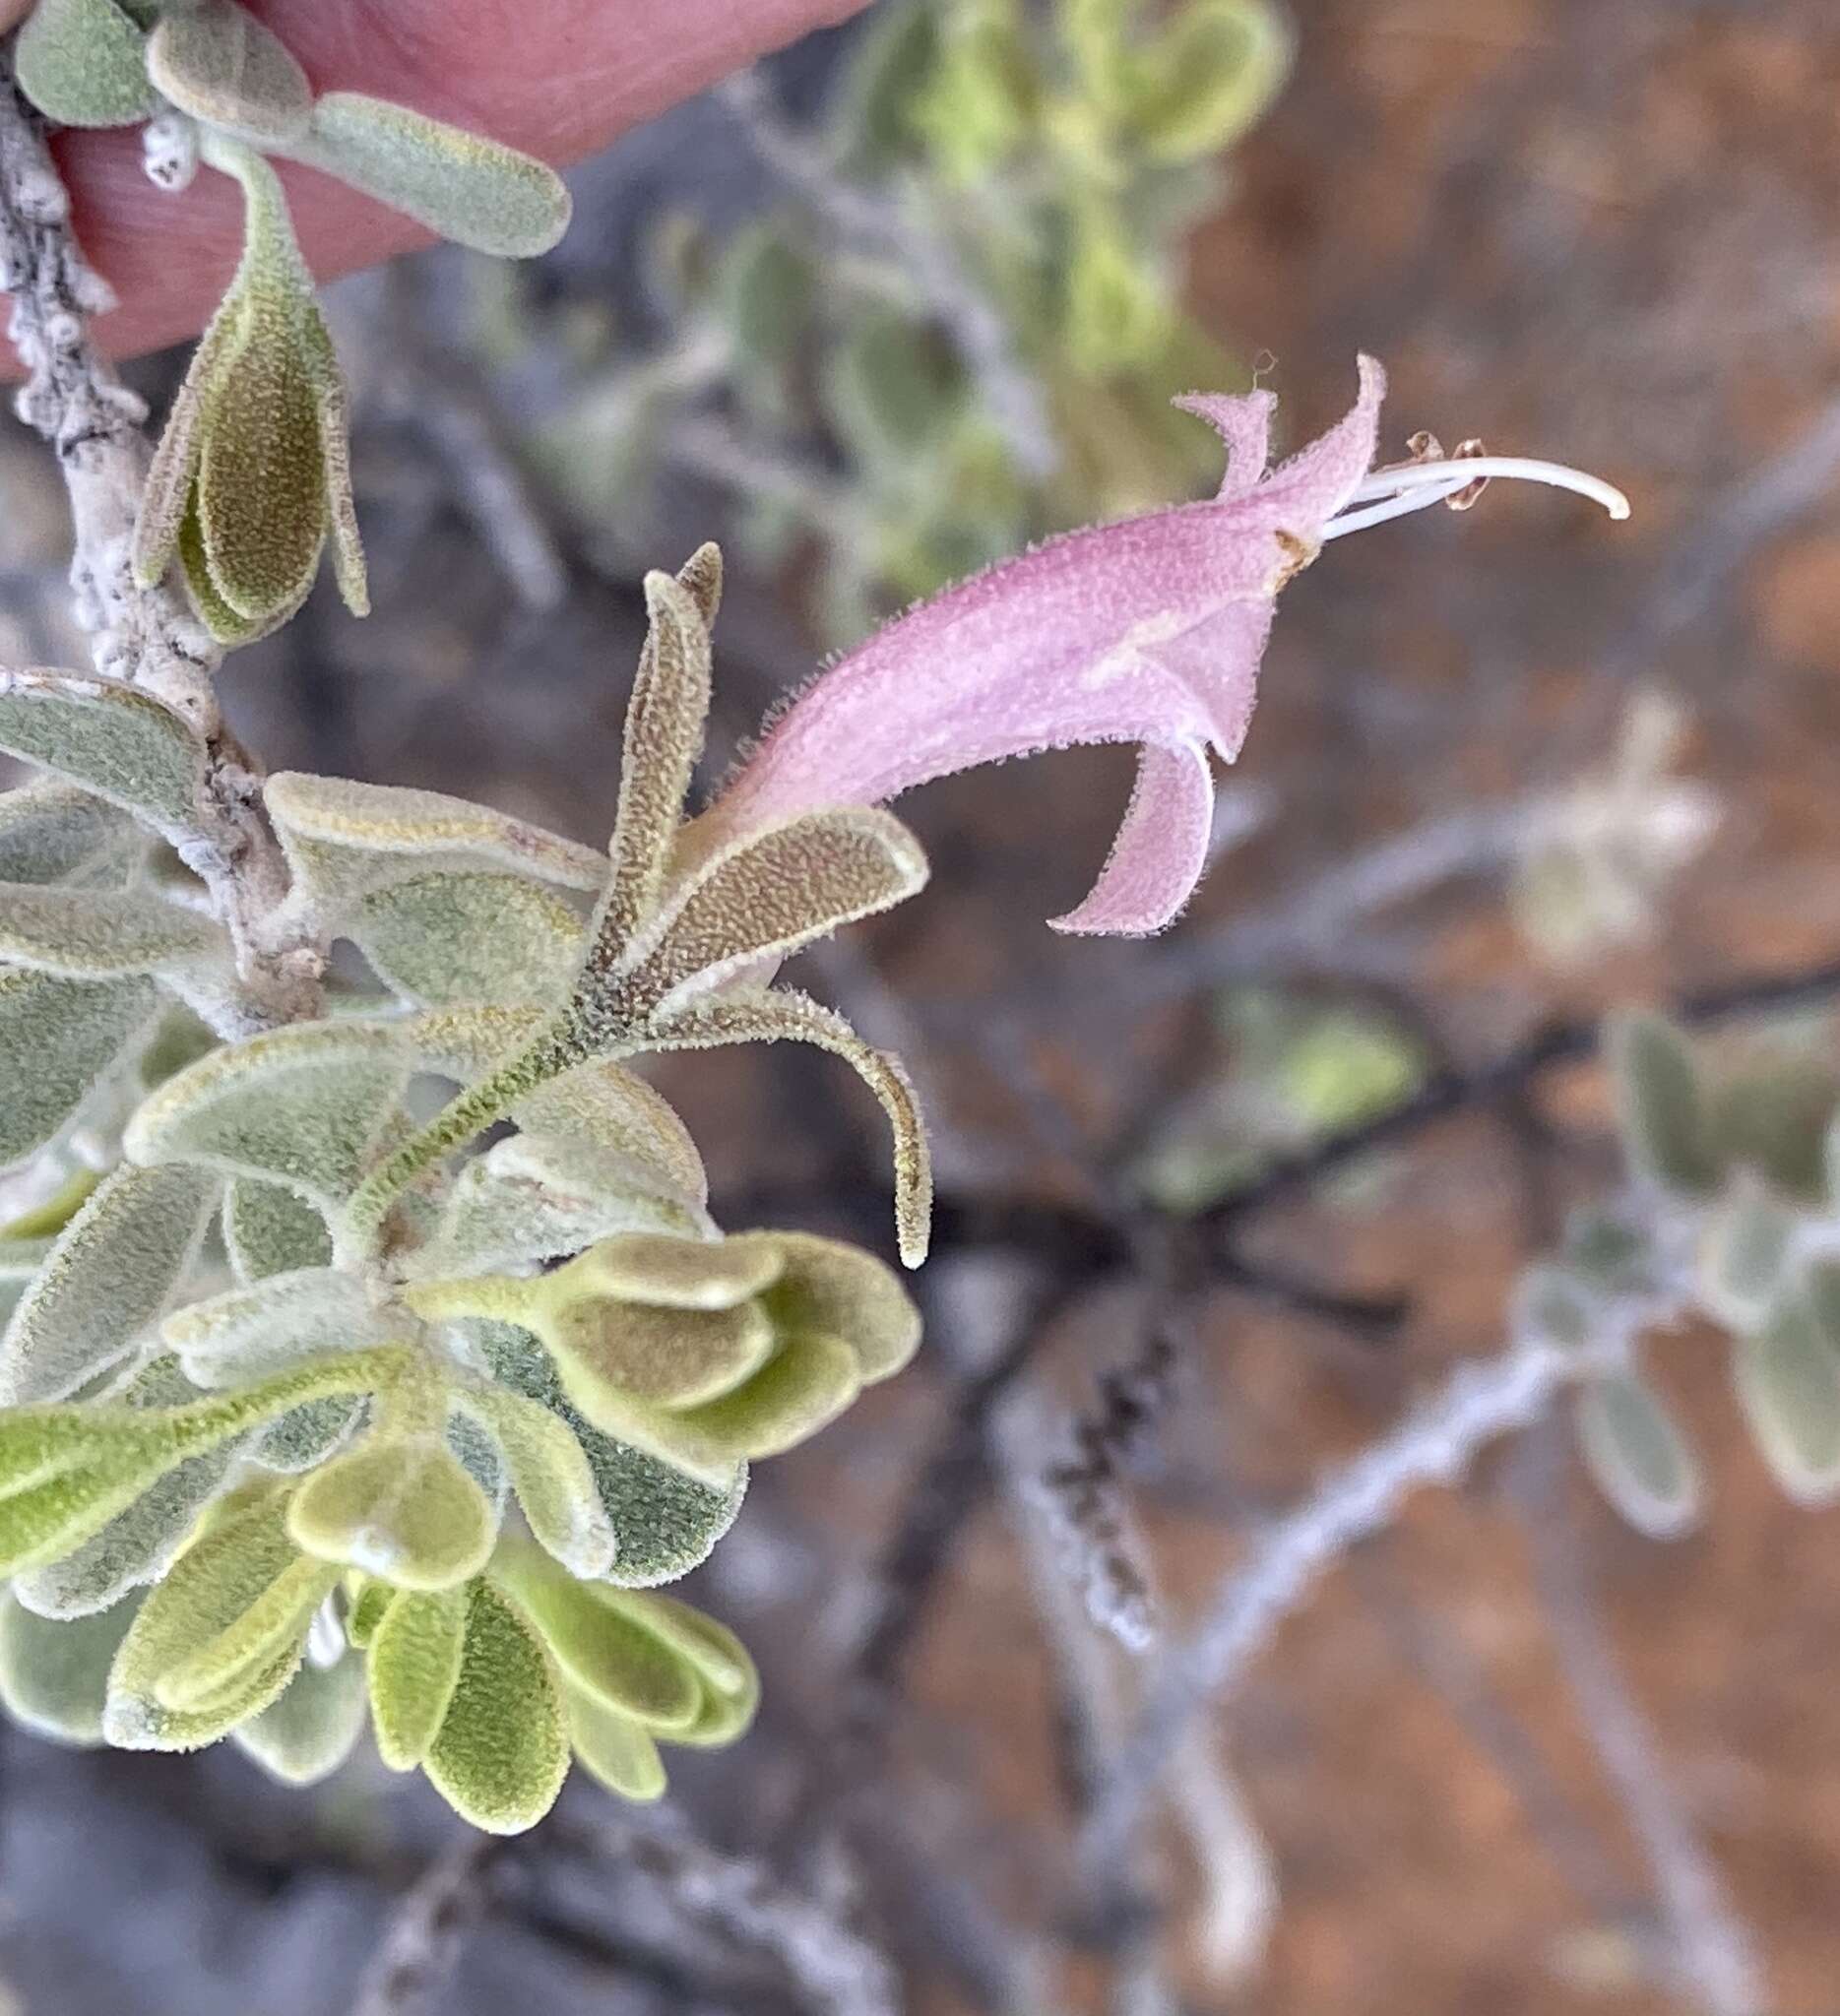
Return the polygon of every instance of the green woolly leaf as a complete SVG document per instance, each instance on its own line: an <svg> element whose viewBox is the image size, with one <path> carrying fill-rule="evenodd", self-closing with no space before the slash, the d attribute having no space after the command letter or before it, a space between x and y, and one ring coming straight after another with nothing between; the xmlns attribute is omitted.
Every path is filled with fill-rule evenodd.
<svg viewBox="0 0 1840 2016"><path fill-rule="evenodd" d="M566 231L571 206L567 190L552 170L524 154L381 99L350 93L328 93L317 100L308 132L278 151L336 177L412 218L439 235L481 252L506 257L533 257L550 249Z"/></svg>
<svg viewBox="0 0 1840 2016"><path fill-rule="evenodd" d="M911 1360L921 1339L920 1313L895 1274L877 1258L852 1245L806 1233L775 1231L744 1234L724 1242L730 1247L769 1249L779 1261L779 1276L765 1292L765 1306L781 1334L821 1333L846 1340L855 1354L863 1383L873 1383L896 1374Z"/></svg>
<svg viewBox="0 0 1840 2016"><path fill-rule="evenodd" d="M702 1563L733 1523L745 1493L746 1470L742 1465L726 1488L707 1487L676 1468L601 1432L568 1405L553 1361L532 1333L508 1324L470 1322L459 1327L486 1370L503 1385L545 1408L563 1421L588 1461L597 1493L615 1536L616 1553L605 1578L622 1587L646 1587L675 1581Z"/></svg>
<svg viewBox="0 0 1840 2016"><path fill-rule="evenodd" d="M763 1458L784 1452L810 1437L848 1409L861 1389L862 1377L856 1354L844 1340L817 1332L788 1338L765 1367L741 1387L702 1406L670 1413L664 1434L678 1450L714 1467L726 1457Z"/></svg>
<svg viewBox="0 0 1840 2016"><path fill-rule="evenodd" d="M234 1742L280 1782L304 1788L326 1779L346 1761L364 1731L367 1700L363 1662L348 1656L329 1667L319 1667L309 1656L276 1701L231 1732Z"/></svg>
<svg viewBox="0 0 1840 2016"><path fill-rule="evenodd" d="M159 1580L186 1543L203 1509L219 1494L243 1444L234 1439L177 1464L90 1539L63 1557L16 1577L15 1593L28 1607L46 1618L72 1618L91 1614L116 1604L126 1593ZM133 1408L159 1408L183 1405L199 1397L168 1355L148 1363L115 1397Z"/></svg>
<svg viewBox="0 0 1840 2016"><path fill-rule="evenodd" d="M129 16L111 0L36 0L20 30L15 52L16 75L21 89L41 113L58 124L76 127L107 127L137 124L157 114L160 101L148 76L145 37Z"/></svg>
<svg viewBox="0 0 1840 2016"><path fill-rule="evenodd" d="M327 1358L235 1393L171 1408L95 1402L23 1406L0 1413L0 1574L12 1575L60 1560L82 1546L179 1464L217 1450L309 1399L374 1391L401 1375L406 1354L388 1350Z"/></svg>
<svg viewBox="0 0 1840 2016"><path fill-rule="evenodd" d="M666 1734L693 1726L700 1714L702 1689L696 1670L673 1647L627 1613L624 1605L647 1600L642 1594L577 1582L541 1557L511 1553L501 1566L532 1621L539 1627L566 1681L653 1732Z"/></svg>
<svg viewBox="0 0 1840 2016"><path fill-rule="evenodd" d="M734 232L720 251L712 303L730 342L729 380L750 412L764 422L785 424L793 414L793 394L799 366L811 350L817 290L816 275L810 263L789 243L780 220L764 220Z"/></svg>
<svg viewBox="0 0 1840 2016"><path fill-rule="evenodd" d="M601 1786L633 1802L653 1802L664 1795L667 1782L666 1770L655 1739L635 1722L607 1707L581 1688L565 1688L569 1732L576 1759Z"/></svg>
<svg viewBox="0 0 1840 2016"><path fill-rule="evenodd" d="M300 1667L313 1614L336 1582L338 1571L302 1558L286 1533L285 1495L269 1489L224 1510L151 1593L125 1638L110 1674L103 1729L106 1739L119 1748L184 1750L213 1742L277 1700Z"/></svg>
<svg viewBox="0 0 1840 2016"><path fill-rule="evenodd" d="M559 1137L599 1147L646 1173L631 1186L642 1194L666 1198L699 1213L708 1198L707 1178L693 1139L670 1103L635 1073L616 1062L593 1061L550 1079L514 1105L511 1115L530 1135ZM548 1018L540 1011L489 1005L434 1011L412 1018L405 1031L424 1067L467 1083L485 1076L494 1064L525 1050Z"/></svg>
<svg viewBox="0 0 1840 2016"><path fill-rule="evenodd" d="M619 799L609 850L611 877L591 930L598 960L615 960L655 911L662 894L693 771L702 749L711 695L712 662L710 630L721 590L721 555L714 545L698 549L678 581L655 570L645 578L649 627L626 717Z"/></svg>
<svg viewBox="0 0 1840 2016"><path fill-rule="evenodd" d="M163 13L146 42L146 73L161 94L189 116L259 146L279 147L305 134L313 114L313 94L306 74L278 36L232 0L189 0Z"/></svg>
<svg viewBox="0 0 1840 2016"><path fill-rule="evenodd" d="M235 332L202 393L201 443L195 498L210 590L238 619L238 629L275 627L299 607L318 570L328 522L317 393L295 335L295 321L304 310L295 293L250 288L237 298Z"/></svg>
<svg viewBox="0 0 1840 2016"><path fill-rule="evenodd" d="M315 1469L350 1438L368 1418L369 1402L361 1399L324 1399L309 1402L283 1415L262 1432L250 1452L253 1461L268 1470L286 1475L299 1475Z"/></svg>
<svg viewBox="0 0 1840 2016"><path fill-rule="evenodd" d="M178 535L177 550L186 589L195 612L218 643L231 649L242 648L276 631L297 614L310 593L313 575L303 576L296 598L261 617L247 618L225 601L216 584L202 527L196 490L192 491Z"/></svg>
<svg viewBox="0 0 1840 2016"><path fill-rule="evenodd" d="M386 1613L402 1593L386 1583L369 1578L348 1577L349 1603L345 1625L347 1640L354 1649L367 1650ZM353 1581L358 1585L353 1595L349 1587ZM430 1596L428 1601L440 1601L439 1596Z"/></svg>
<svg viewBox="0 0 1840 2016"><path fill-rule="evenodd" d="M137 1072L144 1090L154 1089L215 1048L220 1040L208 1025L187 1006L168 1004L159 1025L137 1062Z"/></svg>
<svg viewBox="0 0 1840 2016"><path fill-rule="evenodd" d="M146 848L146 837L119 809L71 785L42 781L0 794L0 882L41 886L120 886Z"/></svg>
<svg viewBox="0 0 1840 2016"><path fill-rule="evenodd" d="M1840 1354L1807 1305L1796 1301L1781 1310L1761 1333L1735 1341L1733 1364L1737 1394L1759 1450L1785 1492L1806 1505L1828 1502L1840 1488Z"/></svg>
<svg viewBox="0 0 1840 2016"><path fill-rule="evenodd" d="M534 1304L533 1320L556 1356L566 1390L577 1407L603 1427L617 1429L610 1418L627 1402L678 1409L717 1399L746 1381L766 1363L775 1350L775 1330L764 1308L752 1300L726 1308L691 1309L628 1302L583 1291L564 1269L539 1284L544 1292L556 1282L564 1285ZM618 1403L603 1400L603 1388L624 1396Z"/></svg>
<svg viewBox="0 0 1840 2016"><path fill-rule="evenodd" d="M439 1434L396 1436L375 1430L359 1447L314 1470L293 1498L287 1524L297 1544L320 1559L357 1567L408 1590L434 1590L455 1586L477 1574L491 1554L498 1526L487 1497Z"/></svg>
<svg viewBox="0 0 1840 2016"><path fill-rule="evenodd" d="M575 1302L610 1297L623 1302L642 1302L676 1311L731 1311L752 1300L779 1280L785 1265L773 1234L708 1239L630 1234L606 1239L544 1282L543 1289L553 1310ZM619 1311L610 1311L609 1319L617 1322Z"/></svg>
<svg viewBox="0 0 1840 2016"><path fill-rule="evenodd" d="M520 1609L484 1578L472 1589L460 1673L445 1717L428 1751L424 1768L433 1786L464 1818L489 1834L513 1834L535 1825L553 1804L567 1772L570 1757L567 1724L559 1678L540 1638Z"/></svg>
<svg viewBox="0 0 1840 2016"><path fill-rule="evenodd" d="M10 1592L0 1595L0 1701L14 1720L42 1735L81 1746L100 1745L109 1668L139 1606L138 1596L98 1614L72 1621L50 1621L32 1612Z"/></svg>
<svg viewBox="0 0 1840 2016"><path fill-rule="evenodd" d="M365 897L348 933L393 991L417 1004L557 999L564 993L580 961L585 935L584 919L561 896L539 883L509 875L442 872L396 884Z"/></svg>
<svg viewBox="0 0 1840 2016"><path fill-rule="evenodd" d="M1710 1112L1690 1044L1673 1025L1654 1015L1620 1017L1609 1031L1608 1042L1625 1150L1634 1168L1661 1187L1686 1196L1705 1197L1716 1189L1722 1174L1721 1159L1713 1138Z"/></svg>
<svg viewBox="0 0 1840 2016"><path fill-rule="evenodd" d="M110 1077L150 1032L162 1010L158 987L144 976L91 983L43 974L0 971L0 1169L18 1164L58 1135L101 1082Z"/></svg>
<svg viewBox="0 0 1840 2016"><path fill-rule="evenodd" d="M396 1112L413 1059L396 1032L385 1024L330 1022L293 1025L216 1050L154 1092L137 1111L123 1139L126 1154L143 1165L183 1162L236 1175L280 1180L329 1210L349 1193L374 1159Z"/></svg>
<svg viewBox="0 0 1840 2016"><path fill-rule="evenodd" d="M18 884L0 884L0 962L78 978L99 978L151 973L221 957L228 946L224 932L213 919L143 893L52 890Z"/></svg>
<svg viewBox="0 0 1840 2016"><path fill-rule="evenodd" d="M188 1168L146 1169L123 1166L106 1177L63 1231L0 1342L0 1405L62 1399L125 1357L163 1312L193 1264L219 1188L216 1178Z"/></svg>
<svg viewBox="0 0 1840 2016"><path fill-rule="evenodd" d="M458 1404L476 1417L495 1442L528 1526L538 1543L577 1577L599 1577L616 1561L617 1544L613 1527L598 1491L595 1475L580 1444L563 1419L541 1404L494 1385L482 1384L456 1394Z"/></svg>
<svg viewBox="0 0 1840 2016"><path fill-rule="evenodd" d="M192 1380L205 1389L234 1385L323 1353L387 1342L402 1326L393 1330L357 1278L327 1267L271 1276L254 1286L191 1304L168 1318L161 1333Z"/></svg>
<svg viewBox="0 0 1840 2016"><path fill-rule="evenodd" d="M868 15L847 53L841 77L829 99L828 113L840 144L870 176L886 170L896 158L911 153L914 136L912 114L937 60L940 23L935 8L910 0L895 0Z"/></svg>
<svg viewBox="0 0 1840 2016"><path fill-rule="evenodd" d="M410 1771L422 1764L446 1717L460 1679L474 1592L467 1587L443 1591L395 1593L370 1625L367 1665L370 1702L379 1754L387 1769Z"/></svg>
<svg viewBox="0 0 1840 2016"><path fill-rule="evenodd" d="M749 1041L796 1040L811 1043L842 1058L854 1068L882 1103L894 1134L897 1231L902 1261L911 1269L923 1263L928 1245L932 1188L929 1152L914 1090L898 1058L867 1045L842 1017L804 995L786 989L734 989L717 998L701 998L655 1022L647 1032L646 1047L653 1049L700 1048Z"/></svg>
<svg viewBox="0 0 1840 2016"><path fill-rule="evenodd" d="M1840 1260L1824 1259L1815 1261L1808 1267L1804 1287L1810 1312L1836 1352L1840 1352Z"/></svg>
<svg viewBox="0 0 1840 2016"><path fill-rule="evenodd" d="M284 1185L243 1179L231 1182L226 1192L222 1220L223 1240L235 1274L246 1285L282 1273L330 1266L333 1251L331 1236L325 1219L311 1203Z"/></svg>
<svg viewBox="0 0 1840 2016"><path fill-rule="evenodd" d="M658 1196L656 1172L593 1144L521 1133L495 1146L461 1169L431 1238L413 1255L408 1271L418 1279L438 1279L500 1270L575 1252L606 1234L639 1228L670 1230L694 1237L708 1226L702 1209Z"/></svg>
<svg viewBox="0 0 1840 2016"><path fill-rule="evenodd" d="M365 895L442 868L501 871L598 894L608 872L604 855L485 806L436 792L282 772L267 780L264 799L297 879L319 903L337 912L354 905Z"/></svg>
<svg viewBox="0 0 1840 2016"><path fill-rule="evenodd" d="M123 809L164 834L183 833L196 822L206 752L201 738L177 714L148 694L116 681L84 674L34 670L0 672L0 750L50 772Z"/></svg>
<svg viewBox="0 0 1840 2016"><path fill-rule="evenodd" d="M1678 1425L1659 1398L1634 1375L1615 1374L1591 1381L1576 1394L1575 1418L1580 1452L1587 1469L1611 1505L1636 1531L1656 1541L1679 1538L1699 1522L1703 1492L1698 1464Z"/></svg>
<svg viewBox="0 0 1840 2016"><path fill-rule="evenodd" d="M783 960L845 925L891 908L925 885L926 858L909 831L888 812L850 808L807 813L720 849L688 878L672 905L632 943L620 961L621 991L652 1003L663 1021L755 964Z"/></svg>
<svg viewBox="0 0 1840 2016"><path fill-rule="evenodd" d="M721 1747L738 1738L750 1725L759 1704L760 1685L758 1672L740 1640L725 1626L681 1601L649 1593L623 1592L616 1598L629 1615L670 1647L698 1675L702 1696L699 1712L691 1727L671 1732L669 1740L684 1746Z"/></svg>

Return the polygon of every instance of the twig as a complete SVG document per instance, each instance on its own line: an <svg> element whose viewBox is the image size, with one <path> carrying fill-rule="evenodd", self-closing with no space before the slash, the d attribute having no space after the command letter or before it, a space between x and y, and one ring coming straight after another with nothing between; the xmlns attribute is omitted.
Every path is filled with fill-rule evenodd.
<svg viewBox="0 0 1840 2016"><path fill-rule="evenodd" d="M431 1864L403 1899L370 1963L353 2007L352 2016L410 2016L431 2005L451 1973L462 1945L487 1910L491 1869L511 1844L501 1838L470 1832Z"/></svg>
<svg viewBox="0 0 1840 2016"><path fill-rule="evenodd" d="M547 1843L636 1871L656 1884L677 1911L722 1932L741 1947L772 1957L809 2008L823 2016L899 2016L900 2001L895 1973L887 1958L836 1916L805 1895L785 1886L759 1861L724 1854L697 1839L674 1812L661 1808L643 1819L602 1819L590 1826L568 1818L551 1820Z"/></svg>
<svg viewBox="0 0 1840 2016"><path fill-rule="evenodd" d="M220 1034L229 1038L318 1013L324 951L298 923L279 922L288 885L287 867L261 802L259 770L223 725L211 683L222 656L171 587L139 588L131 564L133 529L149 462L144 404L124 386L91 340L87 319L113 304L107 287L88 266L69 227L69 201L46 145L43 121L15 88L10 43L0 41L0 288L14 297L9 333L28 376L17 403L21 417L53 446L69 496L75 538L71 580L79 623L92 634L95 667L103 675L137 685L182 714L204 739L208 758L193 826L169 835L185 863L203 879L233 945L239 986L222 1013Z"/></svg>
<svg viewBox="0 0 1840 2016"><path fill-rule="evenodd" d="M1456 1482L1489 1442L1539 1418L1558 1388L1592 1368L1588 1355L1562 1353L1539 1340L1519 1340L1497 1358L1464 1365L1390 1434L1330 1475L1307 1501L1259 1537L1250 1558L1230 1575L1210 1609L1165 1666L1131 1737L1112 1764L1085 1831L1089 1865L1102 1869L1119 1860L1192 1723L1206 1702L1231 1692L1250 1661L1316 1581L1351 1546L1390 1525L1403 1499L1422 1482Z"/></svg>
<svg viewBox="0 0 1840 2016"><path fill-rule="evenodd" d="M1533 1506L1526 1524L1552 1640L1588 1734L1646 1859L1667 1934L1665 1958L1679 1987L1710 2016L1762 2016L1768 2004L1753 1938L1730 1900L1722 1876L1700 1840L1656 1746L1652 1732L1618 1666L1572 1539L1549 1504Z"/></svg>

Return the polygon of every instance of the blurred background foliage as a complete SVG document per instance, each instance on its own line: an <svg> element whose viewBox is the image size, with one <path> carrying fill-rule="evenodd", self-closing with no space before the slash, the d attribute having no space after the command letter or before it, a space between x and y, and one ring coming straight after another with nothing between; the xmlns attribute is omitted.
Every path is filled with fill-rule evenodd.
<svg viewBox="0 0 1840 2016"><path fill-rule="evenodd" d="M878 2011L873 1975L801 1971L797 1909L817 1896L880 1950L910 2010L1340 2015L1486 2007L1501 2016L1832 2016L1840 1789L1833 1772L1837 1512L1786 1500L1796 1450L1753 1431L1733 1379L1773 1326L1745 1310L1651 1339L1640 1392L1535 1427L1322 1582L1207 1730L1154 1856L1094 1895L1068 1850L1144 1670L1065 1594L1062 1517L1113 1521L1108 1603L1143 1644L1208 1597L1332 1463L1370 1447L1450 1368L1497 1350L1548 1261L1628 1287L1618 1116L1595 1051L1603 1018L1632 1001L1691 1007L1730 1115L1829 1100L1837 954L1840 377L1840 27L1827 0L883 0L575 171L576 229L531 273L444 250L334 288L378 614L353 624L324 596L226 675L234 724L270 762L466 791L598 843L640 619L637 574L719 536L733 565L718 640L717 769L772 701L885 609L1054 527L1211 490L1220 451L1171 394L1270 383L1290 443L1345 408L1357 346L1388 362L1387 454L1420 424L1601 468L1637 500L1623 530L1505 494L1335 547L1286 594L1248 751L1223 796L1219 859L1190 916L1154 945L1065 945L1035 925L1083 888L1127 790L1128 763L1102 749L950 781L905 805L935 863L930 892L803 976L915 1064L939 1126L947 1196L920 1361L822 1444L776 1468L699 1589L760 1654L768 1709L747 1746L681 1779L682 1814L734 1861L716 1866L574 1795L521 1859L460 1882L468 1940L442 2009ZM236 1760L90 1759L4 1735L0 1967L28 2011L376 2016L377 1947L454 1851L442 1818L361 1763L306 1801L273 1796ZM723 1221L886 1236L876 1121L794 1059L674 1061L660 1079L705 1148ZM0 659L79 662L64 613L62 505L34 444L0 437ZM1705 1294L1825 1207L1736 1181L1712 1209ZM1831 1367L1801 1325L1780 1357L1819 1398ZM1212 1237L1210 1278L1171 1282L1166 1242ZM983 1233L1016 1217L1073 1232L1024 1252ZM157 400L178 379L172 358L136 367Z"/></svg>

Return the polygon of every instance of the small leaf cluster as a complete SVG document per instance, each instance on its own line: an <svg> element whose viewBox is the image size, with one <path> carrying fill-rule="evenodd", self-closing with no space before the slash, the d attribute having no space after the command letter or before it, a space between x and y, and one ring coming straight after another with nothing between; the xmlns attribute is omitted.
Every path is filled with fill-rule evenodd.
<svg viewBox="0 0 1840 2016"><path fill-rule="evenodd" d="M1605 1369L1578 1387L1575 1420L1581 1456L1610 1502L1637 1529L1660 1538L1684 1533L1698 1520L1702 1495L1699 1466L1682 1428L1638 1362L1639 1333L1653 1320L1690 1314L1728 1335L1733 1392L1753 1443L1782 1488L1800 1503L1823 1503L1840 1495L1840 1075L1825 1057L1795 1045L1749 1055L1722 1068L1660 1016L1631 1015L1614 1024L1609 1040L1620 1136L1636 1189L1626 1208L1581 1212L1558 1254L1531 1269L1520 1287L1523 1325L1557 1345L1605 1355Z"/></svg>
<svg viewBox="0 0 1840 2016"><path fill-rule="evenodd" d="M904 1073L825 1007L772 983L781 959L921 886L925 860L897 820L862 808L817 812L720 839L683 812L708 710L720 558L706 547L678 575L648 578L653 626L633 688L614 832L604 853L483 806L436 793L282 773L261 788L309 935L363 961L318 1020L250 1030L237 1022L236 951L179 852L208 753L183 719L134 688L68 673L0 674L0 746L39 774L0 799L0 1157L42 1200L0 1229L0 1698L27 1724L76 1741L183 1751L228 1736L282 1778L305 1783L337 1767L369 1724L387 1766L419 1771L480 1828L528 1827L553 1800L572 1760L627 1797L655 1797L665 1785L659 1745L730 1742L754 1712L754 1670L730 1632L657 1590L701 1563L735 1519L752 1464L800 1444L914 1354L920 1319L893 1270L863 1251L801 1232L720 1232L695 1142L633 1060L659 1050L780 1039L814 1042L853 1063L884 1105L897 1136L901 1242L910 1261L924 1249L928 1197L924 1141Z"/></svg>
<svg viewBox="0 0 1840 2016"><path fill-rule="evenodd" d="M345 382L269 157L304 162L405 213L440 235L492 254L534 257L558 241L570 216L567 192L549 169L525 155L381 99L354 93L315 93L303 68L270 28L234 0L37 0L17 37L20 87L50 120L77 127L143 126L149 173L164 187L183 188L201 160L238 181L245 200L244 253L228 291L201 342L161 442L137 528L133 561L145 587L178 563L198 615L219 643L242 645L284 624L306 599L329 539L341 593L355 614L368 611L366 579L350 487Z"/></svg>
<svg viewBox="0 0 1840 2016"><path fill-rule="evenodd" d="M592 536L618 520L633 481L673 454L682 409L721 402L742 440L765 449L733 472L746 499L745 538L764 563L815 536L826 547L820 623L839 642L855 641L876 616L1069 526L1122 517L1218 475L1211 452L1168 406L1174 391L1245 378L1182 308L1182 246L1219 192L1218 160L1265 111L1289 68L1290 28L1274 0L883 0L856 38L810 150L826 174L890 221L837 243L838 220L788 204L724 234L672 217L655 244L654 291L670 303L671 348L652 360L591 362L577 401L554 427L551 459ZM843 470L821 483L753 478L754 466ZM929 264L911 249L917 238L936 247Z"/></svg>

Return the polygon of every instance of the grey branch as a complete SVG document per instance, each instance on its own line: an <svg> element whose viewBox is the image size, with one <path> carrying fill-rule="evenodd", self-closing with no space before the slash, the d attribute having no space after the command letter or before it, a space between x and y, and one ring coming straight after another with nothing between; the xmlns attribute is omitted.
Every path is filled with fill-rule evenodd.
<svg viewBox="0 0 1840 2016"><path fill-rule="evenodd" d="M1279 1623L1351 1546L1390 1526L1403 1499L1422 1483L1459 1481L1485 1446L1540 1418L1560 1386L1593 1368L1589 1355L1562 1353L1540 1341L1522 1340L1493 1359L1464 1364L1393 1432L1327 1477L1312 1497L1260 1536L1249 1558L1229 1577L1212 1606L1167 1663L1133 1732L1112 1765L1093 1806L1085 1846L1091 1867L1108 1867L1122 1856L1201 1708L1231 1692Z"/></svg>
<svg viewBox="0 0 1840 2016"><path fill-rule="evenodd" d="M353 2010L353 2016L410 2016L432 2008L453 1968L462 1943L487 1908L491 1867L510 1845L502 1838L469 1833L434 1862L405 1896L368 1968Z"/></svg>
<svg viewBox="0 0 1840 2016"><path fill-rule="evenodd" d="M288 890L287 867L260 801L260 771L223 726L211 681L222 655L169 584L141 589L131 568L133 530L150 458L144 403L121 382L91 338L88 318L113 305L107 286L89 267L70 229L68 197L49 152L42 121L15 86L10 44L0 43L0 289L14 297L9 333L28 378L16 401L20 416L55 449L74 522L72 583L78 620L91 635L96 671L140 687L180 713L205 739L209 759L193 829L172 837L183 859L204 881L234 947L239 986L220 1017L220 1035L233 1037L318 1013L323 956L319 944L299 929L271 927Z"/></svg>

